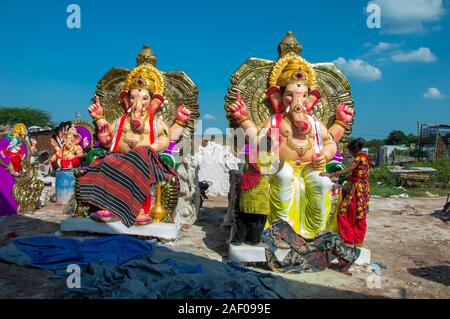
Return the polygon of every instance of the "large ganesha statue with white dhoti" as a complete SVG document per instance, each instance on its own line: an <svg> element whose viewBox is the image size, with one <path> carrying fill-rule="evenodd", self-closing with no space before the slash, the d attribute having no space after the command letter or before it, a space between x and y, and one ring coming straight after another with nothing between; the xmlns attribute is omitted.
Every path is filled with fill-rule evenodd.
<svg viewBox="0 0 450 319"><path fill-rule="evenodd" d="M279 241L283 234L292 233L291 239L298 236L295 242L313 240L325 231L330 221L332 185L331 179L320 174L335 157L338 150L345 150L347 138L351 131L354 113L354 103L350 91L350 84L342 72L332 63L310 63L301 56L302 47L292 32L288 32L278 47L279 58L275 61L257 58L250 58L241 65L231 77L231 85L227 94L225 108L230 125L239 142L234 145L237 155L241 149L246 149L246 165L243 172L243 182L241 186L240 213L256 215L265 215L265 233L278 234L272 238L275 242Z"/></svg>

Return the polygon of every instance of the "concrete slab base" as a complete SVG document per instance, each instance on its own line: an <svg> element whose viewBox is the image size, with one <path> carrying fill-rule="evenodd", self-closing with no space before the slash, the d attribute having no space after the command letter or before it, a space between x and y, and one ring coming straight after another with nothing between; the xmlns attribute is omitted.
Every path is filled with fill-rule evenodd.
<svg viewBox="0 0 450 319"><path fill-rule="evenodd" d="M371 264L371 252L369 249L365 248L356 248L360 251L360 255L358 258L355 262L356 265L362 265Z"/></svg>
<svg viewBox="0 0 450 319"><path fill-rule="evenodd" d="M230 244L229 248L228 257L229 262L243 263L250 262L266 262L265 248L263 245L257 246L246 245L244 244L238 245L234 245ZM360 255L355 262L356 265L367 265L371 264L371 251L366 248L358 248L360 251ZM284 259L290 250L288 249L280 249L275 250L275 257L280 261ZM332 261L337 262L337 258Z"/></svg>
<svg viewBox="0 0 450 319"><path fill-rule="evenodd" d="M146 225L127 227L120 221L109 223L96 222L90 218L77 217L75 218L71 218L61 221L60 230L61 233L68 232L83 232L101 234L126 235L130 235L156 238L168 241L172 241L176 240L179 229L175 223L153 223Z"/></svg>
<svg viewBox="0 0 450 319"><path fill-rule="evenodd" d="M236 245L230 244L229 248L228 257L228 261L231 262L241 263L250 262L266 262L265 248L263 245L253 246L244 244Z"/></svg>

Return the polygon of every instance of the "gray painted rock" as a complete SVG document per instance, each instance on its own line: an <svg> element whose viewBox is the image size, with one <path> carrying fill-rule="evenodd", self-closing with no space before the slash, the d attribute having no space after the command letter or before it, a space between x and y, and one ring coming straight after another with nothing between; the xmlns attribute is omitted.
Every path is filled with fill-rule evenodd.
<svg viewBox="0 0 450 319"><path fill-rule="evenodd" d="M193 156L186 155L183 160L177 171L180 183L180 193L177 205L175 209L176 213L175 224L186 224L191 225L195 223L198 214L200 203L200 193L198 183L199 164Z"/></svg>

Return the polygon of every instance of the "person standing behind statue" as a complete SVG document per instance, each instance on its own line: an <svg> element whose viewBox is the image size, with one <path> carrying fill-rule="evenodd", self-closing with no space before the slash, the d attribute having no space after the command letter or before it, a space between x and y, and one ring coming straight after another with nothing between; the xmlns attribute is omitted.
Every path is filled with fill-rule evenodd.
<svg viewBox="0 0 450 319"><path fill-rule="evenodd" d="M240 188L241 192L239 196L239 211L236 223L237 228L236 232L235 241L240 242L244 242L252 245L256 245L260 243L262 233L268 216L270 212L269 191L269 171L273 161L271 153L271 142L270 138L263 137L259 145L267 144L267 150L257 147L257 153L256 164L250 154L253 151L248 143L244 152L246 156L246 162L243 170Z"/></svg>
<svg viewBox="0 0 450 319"><path fill-rule="evenodd" d="M355 160L345 169L332 173L321 173L322 176L335 177L351 172L353 172L347 194L343 200L337 217L338 221L339 231L341 237L347 245L354 246L362 246L365 237L367 226L366 221L366 217L369 211L370 186L369 181L369 176L370 164L368 156L362 152L363 143L359 140L353 140L348 144L348 149Z"/></svg>

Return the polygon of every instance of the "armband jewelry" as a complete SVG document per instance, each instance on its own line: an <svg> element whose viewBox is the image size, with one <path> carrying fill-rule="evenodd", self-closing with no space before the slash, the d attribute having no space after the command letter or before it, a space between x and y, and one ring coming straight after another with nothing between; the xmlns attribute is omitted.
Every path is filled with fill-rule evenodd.
<svg viewBox="0 0 450 319"><path fill-rule="evenodd" d="M104 116L98 116L94 118L94 122L96 122L102 119L106 119L105 118Z"/></svg>
<svg viewBox="0 0 450 319"><path fill-rule="evenodd" d="M334 144L337 142L335 142L333 137L330 132L329 134L328 132L328 136L324 137L323 139L323 143L324 145L328 145L334 143Z"/></svg>
<svg viewBox="0 0 450 319"><path fill-rule="evenodd" d="M238 125L244 122L249 119L247 116L237 121L236 124L238 124Z"/></svg>
<svg viewBox="0 0 450 319"><path fill-rule="evenodd" d="M335 124L336 124L340 126L345 129L349 128L348 127L348 125L341 121L337 120L336 119Z"/></svg>
<svg viewBox="0 0 450 319"><path fill-rule="evenodd" d="M187 125L187 123L184 123L178 120L174 121L177 122L175 123L182 127L186 127Z"/></svg>

